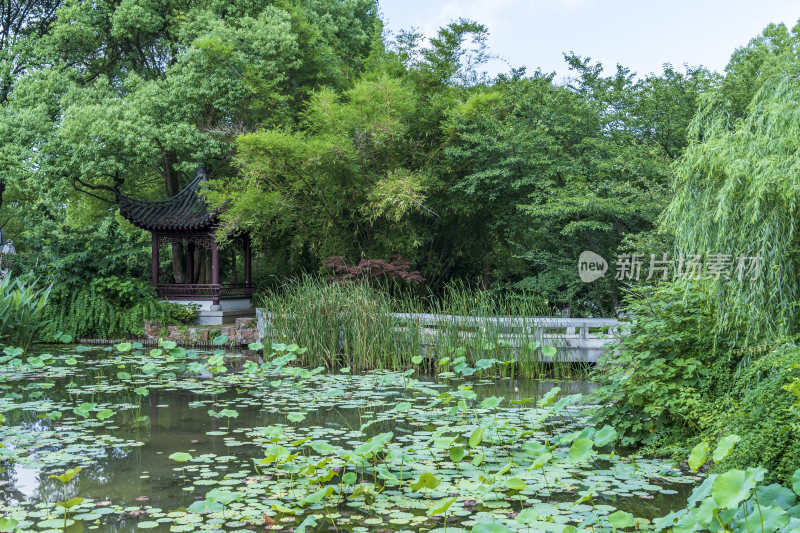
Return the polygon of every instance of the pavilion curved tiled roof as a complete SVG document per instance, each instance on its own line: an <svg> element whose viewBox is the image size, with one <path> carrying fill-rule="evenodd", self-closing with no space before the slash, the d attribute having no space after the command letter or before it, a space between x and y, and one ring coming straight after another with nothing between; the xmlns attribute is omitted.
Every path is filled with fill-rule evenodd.
<svg viewBox="0 0 800 533"><path fill-rule="evenodd" d="M201 168L194 179L179 192L167 200L151 202L141 200L122 195L118 196L118 203L121 215L136 226L149 231L181 231L206 229L213 225L216 221L215 213L211 213L198 193L206 178L205 170Z"/></svg>

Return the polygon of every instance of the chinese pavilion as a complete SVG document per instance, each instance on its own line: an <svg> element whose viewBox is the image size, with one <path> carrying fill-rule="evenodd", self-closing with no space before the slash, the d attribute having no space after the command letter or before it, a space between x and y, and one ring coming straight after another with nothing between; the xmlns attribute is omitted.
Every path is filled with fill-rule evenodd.
<svg viewBox="0 0 800 533"><path fill-rule="evenodd" d="M250 301L253 291L251 279L251 246L249 236L243 233L233 239L235 246L225 248L232 280L222 280L220 271L221 261L219 245L213 236L217 226L217 213L210 211L202 198L198 193L207 179L206 171L201 167L192 181L176 194L167 200L150 202L128 197L118 192L117 199L121 215L138 227L149 231L152 235L151 278L159 296L169 301L184 303L195 303L200 305L199 320L201 324L221 324L241 316L252 316L252 307ZM163 276L159 269L160 250L164 245L172 245L173 271L172 276ZM239 282L236 260L238 250L243 252L243 282Z"/></svg>

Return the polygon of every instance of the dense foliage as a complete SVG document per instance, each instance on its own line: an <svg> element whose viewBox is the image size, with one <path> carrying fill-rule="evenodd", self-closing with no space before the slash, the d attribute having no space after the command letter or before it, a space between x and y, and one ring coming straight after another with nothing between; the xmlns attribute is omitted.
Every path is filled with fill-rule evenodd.
<svg viewBox="0 0 800 533"><path fill-rule="evenodd" d="M666 227L675 234L679 251L686 254L727 255L734 264L740 254L760 257L760 275L754 280L733 275L719 279L720 329L740 330L752 340L794 332L798 316L796 303L800 295L797 252L800 241L795 224L798 217L797 192L798 161L797 156L800 121L797 104L800 94L797 76L800 66L796 52L800 37L800 27L789 33L784 26L771 26L760 36L733 55L725 81L717 90L708 92L689 130L691 143L676 165L675 194L665 214Z"/></svg>
<svg viewBox="0 0 800 533"><path fill-rule="evenodd" d="M0 221L44 281L50 272L68 268L63 259L95 249L101 239L109 257L125 256L125 275L147 280L148 236L118 220L113 201L117 191L152 200L176 193L202 162L212 175L211 203L225 208L220 237L248 229L257 244L260 279L271 280L323 269L327 257L342 257L350 265L365 260L408 260L426 281L421 290L439 291L453 279L492 289L536 291L558 306L572 305L580 313L612 314L619 303L620 283L611 276L593 285L582 284L573 272L579 252L588 248L610 259L630 245L632 236L650 234L666 202L671 163L686 148L686 129L701 95L720 84L720 77L703 69L672 69L638 78L621 66L609 75L587 58L565 57L574 74L568 83L557 83L551 74L517 69L491 80L480 71L488 54L484 25L457 19L428 41L411 31L392 36L383 32L376 3L365 0L332 0L231 2L83 2L72 0L35 9L2 44L3 98L0 102L0 182L3 188ZM176 244L162 269L177 281L186 279L185 249ZM82 278L124 274L113 260L112 274L103 265L76 271Z"/></svg>
<svg viewBox="0 0 800 533"><path fill-rule="evenodd" d="M7 258L7 265L12 273L18 276L35 272L40 285L49 286L49 303L40 311L44 322L38 329L38 340L52 340L56 334L65 333L77 338L123 337L143 334L143 320L173 321L178 318L186 318L183 306L160 303L154 290L144 276L149 260L149 247L144 245L147 239L144 233L126 231L127 223L118 221L116 217L108 217L86 232L78 231L62 223L64 219L50 219L29 230L29 234L37 236L29 242L28 252Z"/></svg>
<svg viewBox="0 0 800 533"><path fill-rule="evenodd" d="M733 384L730 396L718 402L722 415L713 420L716 431L731 430L741 435L742 440L725 464L729 467L737 465L762 465L769 469L769 479L790 485L793 473L800 467L800 442L797 438L800 415L795 405L796 397L790 389L800 378L800 348L792 344L774 349L753 363Z"/></svg>
<svg viewBox="0 0 800 533"><path fill-rule="evenodd" d="M681 458L701 439L712 441L730 432L740 435L741 440L730 457L715 469L748 465L766 467L768 480L788 483L800 464L796 428L799 420L793 391L800 376L800 349L792 342L778 342L749 349L734 348L735 335L720 335L717 330L718 313L713 286L706 283L683 282L636 289L629 296L627 310L633 317L631 334L606 354L595 375L600 386L592 396L600 405L595 415L595 421L612 424L619 431L621 443L628 445L646 445L648 450Z"/></svg>
<svg viewBox="0 0 800 533"><path fill-rule="evenodd" d="M77 339L84 338L96 339L115 338L125 338L132 335L139 336L144 335L144 321L158 321L165 323L186 322L191 320L195 314L182 305L159 301L154 289L147 283L139 280L121 279L113 276L106 278L99 278L81 287L56 286L43 315L47 320L47 325L41 330L40 339L51 339L57 332L65 332Z"/></svg>
<svg viewBox="0 0 800 533"><path fill-rule="evenodd" d="M38 337L42 329L47 323L45 308L48 301L50 289L37 289L35 280L24 280L7 274L0 282L0 343L25 349Z"/></svg>
<svg viewBox="0 0 800 533"><path fill-rule="evenodd" d="M708 425L707 408L716 391L725 387L720 381L721 376L730 373L730 347L719 343L714 334L715 307L704 288L690 283L667 283L654 287L642 287L632 291L628 298L627 312L632 316L631 334L606 353L598 368L597 379L601 386L594 394L601 406L596 417L613 423L620 433L623 444L650 444L660 441L693 437Z"/></svg>
<svg viewBox="0 0 800 533"><path fill-rule="evenodd" d="M713 84L713 77L703 70L688 70L684 75L667 67L662 75L635 80L633 74L620 66L612 76L602 77L600 66L570 55L566 59L577 76L569 87L555 85L551 76L535 75L531 78L503 80L469 98L452 113L447 126L456 138L446 150L454 179L452 196L459 204L459 212L469 220L472 241L487 252L482 268L498 281L537 292L558 303L589 301L593 312L611 316L619 305L619 283L612 274L588 287L575 274L576 257L583 250L592 250L610 261L625 249L625 238L651 230L666 201L671 161L685 146L685 128L692 114L677 103L693 108L699 94Z"/></svg>
<svg viewBox="0 0 800 533"><path fill-rule="evenodd" d="M375 4L365 0L237 3L225 2L131 2L10 3L3 13L16 13L23 19L3 28L0 59L3 86L0 115L0 205L5 233L15 240L24 272L33 269L43 282L53 282L61 293L74 292L82 280L116 276L146 281L149 236L116 219L115 191L149 199L175 194L202 162L215 176L236 172L230 164L237 134L267 125L290 125L312 89L320 86L343 87L364 68L380 28ZM175 279L182 280L184 251L174 244L171 259ZM125 300L124 286L109 301ZM98 323L95 334L109 333Z"/></svg>
<svg viewBox="0 0 800 533"><path fill-rule="evenodd" d="M677 102L692 104L716 79L705 70L689 70L683 75L668 67L662 76L650 76L638 81L622 67L612 76L603 78L600 66L572 55L566 58L578 76L570 87L555 84L552 75L515 73L491 83L468 86L439 84L443 61L432 58L457 56L469 36L483 35L483 27L454 24L441 32L456 37L449 48L439 43L418 63L408 63L402 54L386 53L381 70L367 72L350 90L340 93L327 89L314 93L296 129L272 128L239 137L237 155L243 171L236 176L216 183L211 198L216 205L227 207L223 216L228 233L244 226L270 250L282 255L294 268L313 267L332 254L354 259L399 255L414 262L430 285L436 288L455 278L482 282L484 286L533 290L560 304L587 307L584 311L610 314L618 303L618 282L611 276L589 288L575 276L575 261L582 250L591 249L611 259L621 250L626 236L650 230L665 204L670 162L685 146L683 133L692 115ZM447 67L458 72L458 63Z"/></svg>

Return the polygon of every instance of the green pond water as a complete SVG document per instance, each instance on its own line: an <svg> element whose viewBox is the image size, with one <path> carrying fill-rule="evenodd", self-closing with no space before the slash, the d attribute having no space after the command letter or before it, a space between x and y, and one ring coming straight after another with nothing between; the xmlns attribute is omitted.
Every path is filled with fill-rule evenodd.
<svg viewBox="0 0 800 533"><path fill-rule="evenodd" d="M0 385L2 389L0 439L0 532L4 517L17 522L14 531L64 531L63 509L55 504L77 497L68 513L67 531L271 531L469 531L478 524L521 531L566 531L573 526L612 531L609 515L620 510L633 515L639 528L648 528L649 520L684 506L688 493L701 479L664 461L618 456L611 428L593 428L585 422L590 407L579 402L579 396L592 390L589 382L480 379L478 371L466 378L446 367L436 379L412 372L331 373L292 367L292 352L280 352L265 360L258 354L199 353L176 348L153 354L143 349L125 351L84 347L40 346L25 355L8 350L0 359ZM49 476L80 465L82 469L66 484Z"/></svg>

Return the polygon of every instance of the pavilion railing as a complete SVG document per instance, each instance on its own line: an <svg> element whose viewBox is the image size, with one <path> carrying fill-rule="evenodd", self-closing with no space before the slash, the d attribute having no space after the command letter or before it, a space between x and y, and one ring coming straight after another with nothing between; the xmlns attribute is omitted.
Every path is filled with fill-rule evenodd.
<svg viewBox="0 0 800 533"><path fill-rule="evenodd" d="M193 283L195 284L160 284L156 285L157 292L159 297L174 300L208 300L217 301L221 299L246 298L251 297L254 291L253 285L244 283L204 284Z"/></svg>

